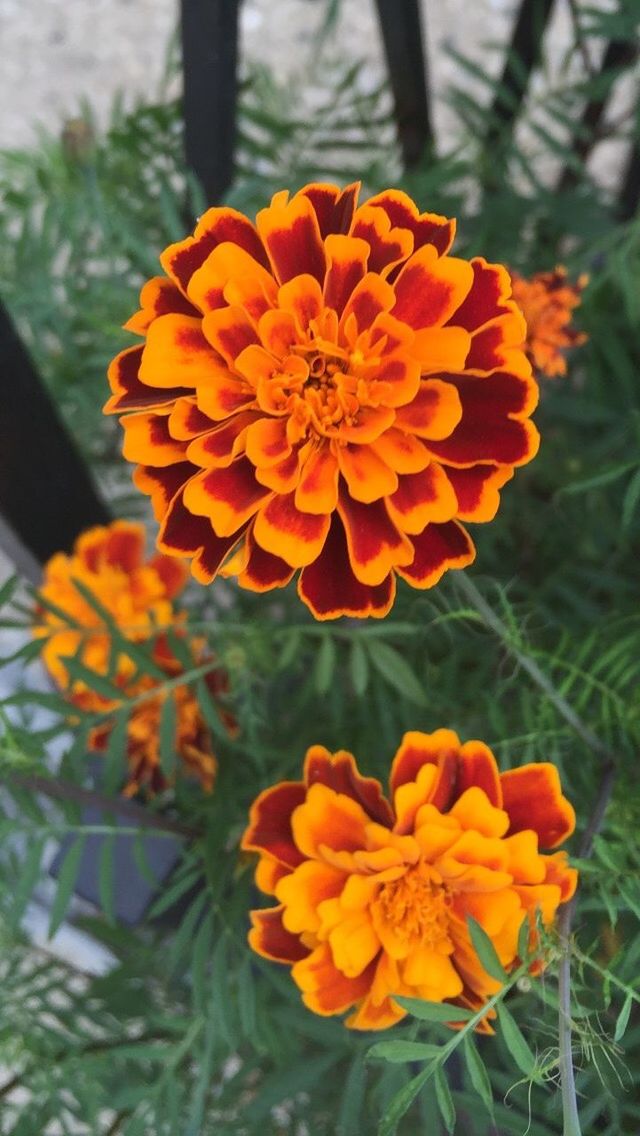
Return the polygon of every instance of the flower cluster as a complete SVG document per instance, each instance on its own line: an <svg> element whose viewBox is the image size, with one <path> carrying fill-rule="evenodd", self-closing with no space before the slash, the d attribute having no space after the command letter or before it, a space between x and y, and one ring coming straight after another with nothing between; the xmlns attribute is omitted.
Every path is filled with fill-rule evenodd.
<svg viewBox="0 0 640 1136"><path fill-rule="evenodd" d="M107 715L121 703L95 690L84 679L72 678L69 669L71 659L79 659L89 671L108 678L125 699L137 699L127 724L126 753L128 773L123 792L130 797L143 787L149 795L167 788L168 781L160 762L159 726L163 703L168 696L175 700L175 750L187 770L197 777L205 791L212 790L217 766L209 733L193 692L184 684L164 691L162 675L173 681L185 670L167 643L166 632L170 627L184 640L180 617L172 603L186 583L186 573L179 561L157 554L145 560L145 531L141 524L116 521L86 531L77 539L72 554L56 553L46 565L40 594L44 602L37 609L33 633L43 640L42 658L50 674L75 707ZM125 640L151 644L153 664L160 675L138 674L136 665L125 648L115 653L110 632L97 610L76 586L78 581L110 616ZM96 753L105 750L114 724L110 720L90 732L89 745ZM216 666L204 678L214 699L226 690L226 673ZM183 644L195 667L205 660L204 641L195 639ZM230 730L236 724L221 706L218 713Z"/></svg>
<svg viewBox="0 0 640 1136"><path fill-rule="evenodd" d="M232 208L211 208L200 220L193 236L167 248L160 258L166 275L152 278L141 291L141 309L125 326L145 339L113 360L109 374L112 392L105 412L122 414L125 458L137 464L134 481L151 498L160 529L158 547L165 553L189 558L195 578L209 584L220 570L260 593L287 584L299 570L298 593L317 619L386 615L393 604L397 575L416 588L431 588L447 569L464 567L474 560L475 548L462 522L486 522L497 513L500 488L537 452L538 434L529 417L537 402L537 387L523 349L525 329L506 270L479 257L468 261L449 255L455 228L453 220L420 211L406 194L390 189L358 205L358 186L310 184L291 197L283 190L251 221Z"/></svg>
<svg viewBox="0 0 640 1136"><path fill-rule="evenodd" d="M545 856L539 849L554 849L574 831L574 811L562 793L557 771L551 763L531 764L500 774L491 750L479 740L462 744L453 730L441 729L432 734L407 732L394 758L390 775L391 802L384 797L379 781L361 776L352 755L344 750L334 754L317 745L307 751L302 781L284 782L263 792L254 803L242 847L261 854L255 879L260 889L277 899L277 906L252 912L251 946L264 957L288 964L306 1005L321 1016L353 1010L346 1024L355 1029L386 1029L406 1013L393 997L403 995L479 1009L501 984L487 973L475 952L466 920L471 915L488 934L506 971L517 965L518 934L524 918L529 918L530 949L536 949L538 913L545 927L552 923L559 905L572 897L578 876L561 851Z"/></svg>
<svg viewBox="0 0 640 1136"><path fill-rule="evenodd" d="M574 285L569 281L566 268L559 266L552 271L538 273L527 280L513 273L513 297L523 311L527 326L526 352L535 370L549 378L566 375L567 370L565 350L583 344L588 337L571 326L573 310L580 305L582 292L588 282L587 275L581 275Z"/></svg>

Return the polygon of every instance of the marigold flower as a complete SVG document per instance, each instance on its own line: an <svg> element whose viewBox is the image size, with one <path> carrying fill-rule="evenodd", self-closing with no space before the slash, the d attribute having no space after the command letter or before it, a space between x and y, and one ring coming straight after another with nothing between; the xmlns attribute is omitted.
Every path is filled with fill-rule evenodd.
<svg viewBox="0 0 640 1136"><path fill-rule="evenodd" d="M511 296L508 271L479 257L466 261L449 255L455 222L418 209L406 194L390 189L357 206L359 187L310 184L291 197L283 190L257 215L255 226L237 210L216 207L205 212L192 236L167 248L160 258L166 275L152 278L141 291L141 309L125 326L146 341L119 354L109 369L112 394L104 411L123 414L124 457L137 464L134 483L151 497L160 528L158 546L163 552L191 558L194 577L209 584L221 568L247 588L262 592L287 584L299 569L298 593L317 619L387 614L394 602L396 574L418 589L432 587L447 569L469 565L476 552L462 521L490 521L498 509L500 489L537 451L538 434L529 417L537 402L537 387L522 348L526 326Z"/></svg>
<svg viewBox="0 0 640 1136"><path fill-rule="evenodd" d="M583 344L588 336L570 326L573 310L581 304L581 294L588 282L588 275L581 275L574 285L569 282L566 268L559 266L554 271L537 273L527 280L512 272L513 297L522 310L527 324L526 353L534 368L550 379L567 373L567 364L563 350Z"/></svg>
<svg viewBox="0 0 640 1136"><path fill-rule="evenodd" d="M174 750L184 772L196 778L205 792L211 792L214 786L218 764L214 754L211 734L205 722L197 699L190 687L185 685L149 696L135 706L127 722L126 747L128 775L122 791L124 796L130 797L142 790L150 797L167 789L171 782L162 766L160 751L160 728L163 705L167 698L172 698L175 705L175 723ZM219 703L219 697L228 691L227 673L222 667L216 667L203 678L222 722L231 736L238 732L235 718ZM154 660L164 671L168 678L175 678L184 672L183 666L174 656L162 636L155 644ZM93 752L105 752L114 723L109 721L90 732L89 743ZM159 687L159 680L145 674L136 683L130 683L123 693L129 698L139 697ZM192 640L190 646L194 667L202 663L206 657L202 640ZM103 709L117 708L118 703L104 701ZM80 696L73 701L77 704L82 701Z"/></svg>
<svg viewBox="0 0 640 1136"><path fill-rule="evenodd" d="M145 531L143 525L119 520L86 531L75 542L72 554L57 553L46 563L40 595L55 606L55 610L39 605L33 635L46 639L42 653L43 664L74 707L104 714L121 706L119 698L110 698L69 675L65 660L78 657L91 672L106 676L122 693L122 701L150 695L134 707L127 724L126 755L129 771L123 792L130 797L142 787L151 795L165 789L169 783L160 763L160 719L165 698L174 699L176 720L175 751L183 766L198 778L206 792L212 790L217 767L210 735L193 692L185 685L162 691L162 677L138 673L136 664L123 650L111 666L112 636L99 614L77 588L75 580L84 585L113 619L125 639L150 645L153 663L167 679L176 679L185 669L170 648L164 630L170 627L183 641L196 667L207 659L204 639L187 640L172 601L186 584L187 569L172 557L156 554L145 561ZM231 734L236 729L233 717L219 704L219 696L228 689L226 672L220 667L215 667L204 677L221 719ZM97 753L106 749L113 726L112 719L89 732L89 747Z"/></svg>
<svg viewBox="0 0 640 1136"><path fill-rule="evenodd" d="M172 557L156 554L145 561L145 530L142 524L117 520L106 526L97 526L85 531L77 538L71 554L57 553L45 564L40 595L56 607L60 614L42 605L37 609L37 622L32 630L35 637L48 637L42 651L42 659L52 677L61 688L75 694L86 690L84 684L70 681L65 662L69 658L78 658L95 673L106 675L109 669L111 637L100 616L74 585L76 580L85 585L118 626L124 637L132 641L144 641L175 622L176 618L172 601L185 585L187 574L183 565ZM124 683L136 670L129 656L121 655L118 660L114 681Z"/></svg>
<svg viewBox="0 0 640 1136"><path fill-rule="evenodd" d="M319 745L307 750L303 781L284 782L261 793L253 805L241 847L261 854L255 878L261 890L276 897L278 906L251 912L250 946L263 957L289 964L306 1006L322 1016L353 1010L345 1024L356 1029L384 1029L405 1015L394 994L478 1008L501 987L484 969L473 947L466 920L471 915L487 932L506 971L517 965L517 937L525 915L530 921L530 947L537 945L536 912L546 927L552 923L559 905L572 897L578 873L568 866L565 852L543 855L538 848L554 849L574 831L574 810L562 793L557 769L548 763L531 764L500 774L491 750L479 740L462 743L453 731L441 728L432 734L407 732L394 758L390 776L391 804L384 798L379 781L360 775L353 756L345 750L332 754Z"/></svg>

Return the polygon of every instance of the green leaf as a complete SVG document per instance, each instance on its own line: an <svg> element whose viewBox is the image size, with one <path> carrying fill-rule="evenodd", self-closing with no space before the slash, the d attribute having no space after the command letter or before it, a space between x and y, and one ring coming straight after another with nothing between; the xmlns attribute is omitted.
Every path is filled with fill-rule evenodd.
<svg viewBox="0 0 640 1136"><path fill-rule="evenodd" d="M425 693L413 670L402 656L396 649L385 643L378 642L374 644L367 644L372 663L388 684L406 699L419 705L425 705L426 701Z"/></svg>
<svg viewBox="0 0 640 1136"><path fill-rule="evenodd" d="M396 1131L398 1124L424 1086L435 1073L439 1066L435 1060L409 1082L394 1096L389 1107L383 1116L378 1129L379 1136L392 1136Z"/></svg>
<svg viewBox="0 0 640 1136"><path fill-rule="evenodd" d="M432 1022L462 1022L470 1020L474 1015L472 1011L462 1007L454 1006L444 1003L438 1003L400 996L395 996L393 1001L396 1001L414 1017L420 1020Z"/></svg>
<svg viewBox="0 0 640 1136"><path fill-rule="evenodd" d="M336 1136L361 1136L362 1130L362 1116L366 1086L366 1068L362 1058L359 1054L354 1060L345 1081L336 1126Z"/></svg>
<svg viewBox="0 0 640 1136"><path fill-rule="evenodd" d="M369 666L367 654L362 644L358 639L354 639L351 650L349 662L349 666L352 685L355 693L358 697L362 697L365 693L368 685L369 677Z"/></svg>
<svg viewBox="0 0 640 1136"><path fill-rule="evenodd" d="M48 938L52 939L64 919L78 875L86 842L86 837L82 835L76 839L67 852L58 874L58 884L56 894L52 903L48 931Z"/></svg>
<svg viewBox="0 0 640 1136"><path fill-rule="evenodd" d="M19 581L18 575L13 575L8 578L0 588L0 609L9 603L12 598Z"/></svg>
<svg viewBox="0 0 640 1136"><path fill-rule="evenodd" d="M617 1019L614 1034L614 1040L616 1043L621 1041L626 1031L628 1024L632 1005L634 1000L631 992L629 992L626 997Z"/></svg>
<svg viewBox="0 0 640 1136"><path fill-rule="evenodd" d="M557 497L577 494L585 492L592 489L599 488L612 483L630 471L636 468L637 462L627 462L605 470L598 474L583 480L575 482L560 488L556 494Z"/></svg>
<svg viewBox="0 0 640 1136"><path fill-rule="evenodd" d="M640 500L640 469L638 469L628 484L623 501L622 512L622 529L627 532L630 528Z"/></svg>
<svg viewBox="0 0 640 1136"><path fill-rule="evenodd" d="M159 742L160 764L166 777L172 779L175 773L177 757L176 752L177 718L176 703L171 692L166 695L162 704L159 728Z"/></svg>
<svg viewBox="0 0 640 1136"><path fill-rule="evenodd" d="M442 1046L408 1040L399 1039L379 1042L373 1045L367 1054L367 1059L381 1059L393 1063L403 1063L421 1060L430 1060L435 1058L442 1052Z"/></svg>
<svg viewBox="0 0 640 1136"><path fill-rule="evenodd" d="M322 640L317 655L314 676L314 682L317 692L321 695L327 694L330 688L334 673L336 661L336 650L334 640L330 634L326 634Z"/></svg>
<svg viewBox="0 0 640 1136"><path fill-rule="evenodd" d="M486 1067L479 1053L474 1039L468 1032L463 1039L463 1052L472 1085L480 1097L492 1118L493 1118L493 1096L489 1077Z"/></svg>
<svg viewBox="0 0 640 1136"><path fill-rule="evenodd" d="M100 850L98 872L98 892L102 909L109 923L113 924L115 920L114 901L114 870L115 834L110 834L104 837Z"/></svg>
<svg viewBox="0 0 640 1136"><path fill-rule="evenodd" d="M529 918L526 914L519 929L517 944L517 954L520 960L525 961L529 956L529 949L530 927Z"/></svg>
<svg viewBox="0 0 640 1136"><path fill-rule="evenodd" d="M82 682L92 691L109 701L121 702L123 698L123 691L103 675L97 673L88 667L77 657L67 657L65 661L65 666L71 678L75 681Z"/></svg>
<svg viewBox="0 0 640 1136"><path fill-rule="evenodd" d="M455 1129L456 1117L456 1112L451 1093L443 1069L439 1066L434 1073L434 1079L436 1100L446 1129L449 1134L453 1133Z"/></svg>
<svg viewBox="0 0 640 1136"><path fill-rule="evenodd" d="M20 874L13 892L10 916L11 927L16 928L19 924L35 887L41 871L41 862L45 842L43 838L33 840L29 845L26 857L21 866Z"/></svg>
<svg viewBox="0 0 640 1136"><path fill-rule="evenodd" d="M127 759L127 735L129 719L129 707L123 707L114 713L106 747L103 776L104 780L104 789L107 794L111 794L117 791L122 785L126 777L128 764Z"/></svg>
<svg viewBox="0 0 640 1136"><path fill-rule="evenodd" d="M535 1056L522 1034L510 1012L502 1002L498 1008L498 1017L501 1030L505 1043L519 1069L529 1078L538 1081L537 1065Z"/></svg>
<svg viewBox="0 0 640 1136"><path fill-rule="evenodd" d="M500 961L492 942L488 935L476 920L468 915L467 924L474 948L483 967L490 976L503 983L508 980L508 976Z"/></svg>

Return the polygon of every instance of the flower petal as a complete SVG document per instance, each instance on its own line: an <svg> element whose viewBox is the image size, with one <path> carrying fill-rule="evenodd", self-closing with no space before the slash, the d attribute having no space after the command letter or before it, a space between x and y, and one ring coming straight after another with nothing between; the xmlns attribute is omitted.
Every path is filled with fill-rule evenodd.
<svg viewBox="0 0 640 1136"><path fill-rule="evenodd" d="M317 783L322 783L337 792L349 796L361 805L371 819L383 825L391 825L393 818L391 809L383 794L381 784L377 779L364 777L360 774L352 753L342 750L332 754L324 747L316 745L309 748L306 753L304 767L304 779L307 786Z"/></svg>
<svg viewBox="0 0 640 1136"><path fill-rule="evenodd" d="M240 457L227 467L208 470L193 478L185 488L185 505L194 514L209 518L218 537L229 537L254 516L261 504L269 498L272 492L256 481L254 468L246 458Z"/></svg>
<svg viewBox="0 0 640 1136"><path fill-rule="evenodd" d="M265 551L256 542L251 529L248 529L244 545L239 549L238 558L233 557L221 568L221 576L236 576L240 585L258 593L264 592L287 585L293 577L295 571L281 558Z"/></svg>
<svg viewBox="0 0 640 1136"><path fill-rule="evenodd" d="M335 514L322 552L315 562L302 570L298 585L298 595L318 620L334 619L341 616L382 618L387 615L393 604L395 596L395 583L391 573L377 586L362 584L354 575L351 566L343 526Z"/></svg>
<svg viewBox="0 0 640 1136"><path fill-rule="evenodd" d="M436 249L431 245L427 245L412 255L401 270L394 285L396 301L391 314L415 329L440 327L448 321L470 291L473 281L473 270L467 261L447 256L439 258Z"/></svg>
<svg viewBox="0 0 640 1136"><path fill-rule="evenodd" d="M324 942L307 957L293 966L291 973L296 983L303 993L303 1002L312 1011L323 1016L328 1016L341 1013L360 1000L370 988L375 964L373 963L361 974L355 977L348 978L339 971L332 960L331 948Z"/></svg>
<svg viewBox="0 0 640 1136"><path fill-rule="evenodd" d="M205 469L230 465L235 458L244 452L246 438L249 427L259 419L259 411L249 410L233 415L202 436L194 439L187 448L187 456L194 465Z"/></svg>
<svg viewBox="0 0 640 1136"><path fill-rule="evenodd" d="M354 343L358 335L372 326L381 313L389 312L395 303L395 294L393 288L376 274L369 272L355 288L345 307L340 322L340 328L346 330L353 324L353 339Z"/></svg>
<svg viewBox="0 0 640 1136"><path fill-rule="evenodd" d="M413 586L419 588L428 588L434 586L448 569L465 567L472 563L475 558L475 548L466 530L453 520L444 524L430 523L421 534L411 537L416 554L410 565L397 567L397 572Z"/></svg>
<svg viewBox="0 0 640 1136"><path fill-rule="evenodd" d="M124 329L135 333L144 335L152 321L159 315L174 313L179 313L192 316L197 316L197 310L181 292L172 281L164 277L156 276L145 282L140 293L140 301L141 309L123 325Z"/></svg>
<svg viewBox="0 0 640 1136"><path fill-rule="evenodd" d="M201 435L214 426L214 422L199 410L195 396L178 398L169 416L168 422L171 438L181 441L189 441Z"/></svg>
<svg viewBox="0 0 640 1136"><path fill-rule="evenodd" d="M553 848L560 844L573 833L575 826L575 811L563 794L558 771L552 763L532 763L501 774L504 807L511 820L510 833L531 829L537 833L541 848Z"/></svg>
<svg viewBox="0 0 640 1136"><path fill-rule="evenodd" d="M306 788L302 782L284 781L273 787L265 790L259 794L250 809L249 824L242 837L241 847L244 851L265 852L272 858L293 870L304 861L305 857L297 847L294 839L291 824L291 817L296 808L304 802L306 795Z"/></svg>
<svg viewBox="0 0 640 1136"><path fill-rule="evenodd" d="M161 255L160 261L168 276L172 278L185 293L192 275L204 262L214 247L223 242L231 242L246 251L260 263L268 267L264 248L252 223L239 211L226 207L215 207L206 211L198 222L193 236L169 246Z"/></svg>
<svg viewBox="0 0 640 1136"><path fill-rule="evenodd" d="M283 923L287 930L296 934L317 932L320 926L320 919L317 909L319 904L327 899L334 898L340 895L345 883L345 873L327 864L312 860L306 860L290 873L282 877L276 888L276 896L284 906Z"/></svg>
<svg viewBox="0 0 640 1136"><path fill-rule="evenodd" d="M456 311L451 321L455 325L463 328L472 333L497 316L511 310L511 305L506 303L511 295L511 280L508 272L502 265L489 263L482 257L476 257L471 260L473 275L473 283L468 295Z"/></svg>
<svg viewBox="0 0 640 1136"><path fill-rule="evenodd" d="M398 408L395 417L395 426L407 432L429 440L448 439L456 429L463 416L463 409L460 397L453 384L437 379L429 379L421 382L417 394L409 404Z"/></svg>
<svg viewBox="0 0 640 1136"><path fill-rule="evenodd" d="M460 740L454 731L447 729L438 729L430 735L416 730L405 733L393 760L390 775L390 788L393 795L400 785L415 781L421 768L426 764L436 764L442 770L445 764L453 764L454 776L446 778L450 785L454 784ZM445 809L448 805L448 797L438 807Z"/></svg>
<svg viewBox="0 0 640 1136"><path fill-rule="evenodd" d="M384 501L380 500L367 505L356 501L342 488L339 495L338 510L345 530L350 561L355 576L363 583L375 586L381 584L392 569L412 562L412 544L405 535L399 532L389 517Z"/></svg>
<svg viewBox="0 0 640 1136"><path fill-rule="evenodd" d="M491 750L481 741L472 740L465 743L460 747L458 759L458 771L456 781L456 796L461 796L465 791L473 786L480 788L484 793L491 804L498 808L502 808L502 792L499 772L496 760Z"/></svg>
<svg viewBox="0 0 640 1136"><path fill-rule="evenodd" d="M124 416L121 421L124 431L123 454L126 460L158 467L162 467L184 461L186 454L186 443L173 440L170 433L168 415L153 411L135 413Z"/></svg>
<svg viewBox="0 0 640 1136"><path fill-rule="evenodd" d="M455 233L455 221L433 213L419 214L417 207L411 198L404 191L388 189L367 200L367 206L376 206L383 209L394 226L407 229L414 235L414 251L426 244L434 245L440 255L446 254L451 246Z"/></svg>
<svg viewBox="0 0 640 1136"><path fill-rule="evenodd" d="M462 418L450 436L430 442L429 449L434 455L455 466L466 467L482 462L516 466L526 464L534 457L539 445L539 436L536 427L526 417L534 407L537 399L537 388L533 380L502 372L497 372L487 378L470 376L447 376L447 380L457 389L462 405Z"/></svg>
<svg viewBox="0 0 640 1136"><path fill-rule="evenodd" d="M256 223L261 238L267 250L274 273L279 282L283 283L303 273L308 273L322 284L324 280L326 261L317 216L309 197L297 195L286 204L273 203L257 214Z"/></svg>
<svg viewBox="0 0 640 1136"><path fill-rule="evenodd" d="M465 369L481 375L487 375L500 368L525 377L531 375L531 366L524 352L526 325L522 316L514 305L514 310L496 318L472 336ZM450 366L449 370L456 369Z"/></svg>
<svg viewBox="0 0 640 1136"><path fill-rule="evenodd" d="M390 217L384 209L366 203L357 210L353 222L352 235L364 239L370 248L368 264L369 270L381 274L388 271L411 255L414 250L413 234L406 228L392 227Z"/></svg>
<svg viewBox="0 0 640 1136"><path fill-rule="evenodd" d="M111 363L108 370L108 379L113 393L103 408L103 413L108 414L161 407L171 404L180 397L191 392L183 387L170 387L163 390L148 386L140 381L139 373L144 345L139 345L120 352Z"/></svg>
<svg viewBox="0 0 640 1136"><path fill-rule="evenodd" d="M304 512L316 514L331 514L337 506L339 469L337 460L329 443L322 443L311 451L302 465L298 484L295 490L295 506Z"/></svg>
<svg viewBox="0 0 640 1136"><path fill-rule="evenodd" d="M233 367L235 361L245 348L252 344L258 343L258 335L252 324L241 307L229 306L206 313L202 321L202 329L207 341L224 360L229 367Z"/></svg>
<svg viewBox="0 0 640 1136"><path fill-rule="evenodd" d="M209 521L199 516L195 516L184 506L184 490L180 490L173 499L162 522L157 541L158 549L171 555L192 556L191 572L200 583L210 583L215 576L221 563L239 538L239 533L221 540L214 532Z"/></svg>
<svg viewBox="0 0 640 1136"><path fill-rule="evenodd" d="M461 788L460 779L456 785L457 799L449 811L449 815L453 816L465 830L476 832L491 838L504 836L509 828L509 817L507 813L493 804L484 789L473 783L467 788ZM458 766L458 776L462 775L462 784L466 772L463 759L462 767ZM455 847L451 854L456 855ZM495 785L491 789L495 794Z"/></svg>
<svg viewBox="0 0 640 1136"><path fill-rule="evenodd" d="M149 328L138 375L141 382L151 387L168 388L183 387L194 388L197 381L215 377L219 370L219 360L203 333L200 319L176 314L169 314L156 318Z"/></svg>
<svg viewBox="0 0 640 1136"><path fill-rule="evenodd" d="M309 274L299 274L281 286L278 292L278 310L292 314L297 326L297 332L302 335L307 333L311 321L318 320L324 309L322 289L316 278Z"/></svg>
<svg viewBox="0 0 640 1136"><path fill-rule="evenodd" d="M294 493L284 496L273 496L257 513L253 533L256 541L263 549L281 558L293 568L300 568L313 562L321 552L329 530L330 517L300 512L295 505Z"/></svg>
<svg viewBox="0 0 640 1136"><path fill-rule="evenodd" d="M396 490L387 500L387 506L390 517L402 532L412 534L420 534L430 522L447 522L456 515L457 499L445 474L438 463L431 463L428 468L418 473L401 476Z"/></svg>
<svg viewBox="0 0 640 1136"><path fill-rule="evenodd" d="M335 185L324 183L311 183L305 186L298 193L309 199L316 214L321 235L323 239L330 233L349 233L360 188L360 182L355 182L342 189Z"/></svg>
<svg viewBox="0 0 640 1136"><path fill-rule="evenodd" d="M287 421L283 418L269 418L263 417L252 423L247 432L245 449L248 459L257 467L267 467L278 463L290 455L292 448L287 436Z"/></svg>
<svg viewBox="0 0 640 1136"><path fill-rule="evenodd" d="M172 500L178 491L198 470L188 461L162 468L158 468L142 465L137 466L133 473L133 481L137 488L142 492L150 496L154 516L157 521L162 521Z"/></svg>
<svg viewBox="0 0 640 1136"><path fill-rule="evenodd" d="M228 240L215 247L191 277L187 287L188 296L194 305L204 313L223 307L227 303L233 302L227 294L228 287L236 280L250 279L252 285L264 299L267 304L275 301L276 289L275 283L269 272L252 256L245 250Z"/></svg>
<svg viewBox="0 0 640 1136"><path fill-rule="evenodd" d="M308 955L308 948L304 947L298 937L286 930L283 923L283 906L261 910L255 910L250 913L252 924L248 937L249 943L253 950L262 957L275 961L287 963L297 963Z"/></svg>
<svg viewBox="0 0 640 1136"><path fill-rule="evenodd" d="M420 362L422 375L444 371L452 371L464 370L472 342L470 334L460 327L429 327L416 332L411 348L411 353Z"/></svg>
<svg viewBox="0 0 640 1136"><path fill-rule="evenodd" d="M307 789L305 801L296 807L291 817L291 826L296 846L304 856L321 860L323 846L335 851L355 851L364 847L366 843L366 827L370 819L361 805L350 796L337 792L320 782L316 782Z"/></svg>
<svg viewBox="0 0 640 1136"><path fill-rule="evenodd" d="M409 474L421 472L429 465L430 460L427 449L418 439L396 428L390 428L371 443L372 450L392 469L399 474Z"/></svg>
<svg viewBox="0 0 640 1136"><path fill-rule="evenodd" d="M445 473L455 492L458 504L456 516L462 520L478 523L492 520L497 512L500 502L499 490L513 477L513 469L507 466L478 465L465 469L460 469L450 466L446 466Z"/></svg>
<svg viewBox="0 0 640 1136"><path fill-rule="evenodd" d="M332 234L327 236L324 243L328 266L324 286L324 303L341 315L353 291L366 274L369 254L369 244L356 236L347 236Z"/></svg>
<svg viewBox="0 0 640 1136"><path fill-rule="evenodd" d="M348 444L337 448L338 466L347 484L351 497L355 500L366 503L370 503L395 492L398 487L398 476L376 453L371 446Z"/></svg>

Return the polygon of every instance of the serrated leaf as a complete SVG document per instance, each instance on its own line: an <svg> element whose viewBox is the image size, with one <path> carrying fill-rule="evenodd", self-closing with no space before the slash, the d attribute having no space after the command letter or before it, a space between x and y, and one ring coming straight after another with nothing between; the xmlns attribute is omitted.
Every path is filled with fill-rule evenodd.
<svg viewBox="0 0 640 1136"><path fill-rule="evenodd" d="M430 1060L436 1058L441 1052L441 1047L431 1044L399 1039L379 1042L373 1045L367 1053L367 1059L381 1059L393 1063L403 1063L422 1060Z"/></svg>
<svg viewBox="0 0 640 1136"><path fill-rule="evenodd" d="M10 924L14 928L19 925L39 877L45 840L40 837L29 844L26 857L22 863L19 877L13 890L13 894L10 915Z"/></svg>
<svg viewBox="0 0 640 1136"><path fill-rule="evenodd" d="M502 1002L497 1009L500 1028L506 1045L519 1069L529 1078L538 1081L539 1077L535 1055L526 1041L510 1012Z"/></svg>
<svg viewBox="0 0 640 1136"><path fill-rule="evenodd" d="M358 639L354 639L352 645L349 662L349 667L351 680L354 691L358 697L362 697L366 691L369 679L369 664L367 654L362 644Z"/></svg>
<svg viewBox="0 0 640 1136"><path fill-rule="evenodd" d="M632 1005L634 1000L631 992L629 992L626 997L617 1019L614 1034L614 1042L618 1042L622 1040L627 1028L630 1016Z"/></svg>
<svg viewBox="0 0 640 1136"><path fill-rule="evenodd" d="M396 649L385 643L378 642L374 644L367 644L371 662L388 684L406 699L419 705L425 705L426 699L425 692L411 667Z"/></svg>
<svg viewBox="0 0 640 1136"><path fill-rule="evenodd" d="M500 961L491 939L477 921L468 915L467 924L473 946L483 967L490 976L502 983L507 982L508 976Z"/></svg>
<svg viewBox="0 0 640 1136"><path fill-rule="evenodd" d="M434 1080L436 1100L446 1129L449 1134L453 1133L455 1129L456 1119L456 1112L453 1100L448 1084L445 1073L441 1066L434 1071Z"/></svg>
<svg viewBox="0 0 640 1136"><path fill-rule="evenodd" d="M474 1015L472 1011L465 1008L442 1003L438 1003L400 996L395 996L393 1001L396 1001L414 1017L420 1020L432 1022L462 1022L470 1020Z"/></svg>
<svg viewBox="0 0 640 1136"><path fill-rule="evenodd" d="M336 650L334 641L331 635L327 634L323 637L317 654L314 672L314 682L317 692L321 695L327 694L330 688L334 673L336 661Z"/></svg>
<svg viewBox="0 0 640 1136"><path fill-rule="evenodd" d="M92 691L109 701L121 702L123 697L122 689L118 687L103 675L97 673L85 665L79 657L66 657L65 666L72 680L83 683Z"/></svg>
<svg viewBox="0 0 640 1136"><path fill-rule="evenodd" d="M468 1033L463 1040L463 1048L464 1056L472 1086L480 1097L492 1118L493 1118L493 1096L489 1076L485 1065L478 1052L475 1039Z"/></svg>
<svg viewBox="0 0 640 1136"><path fill-rule="evenodd" d="M52 938L64 920L76 882L86 843L86 837L81 835L73 842L66 855L58 873L58 884L56 892L51 908L48 932L48 939Z"/></svg>

